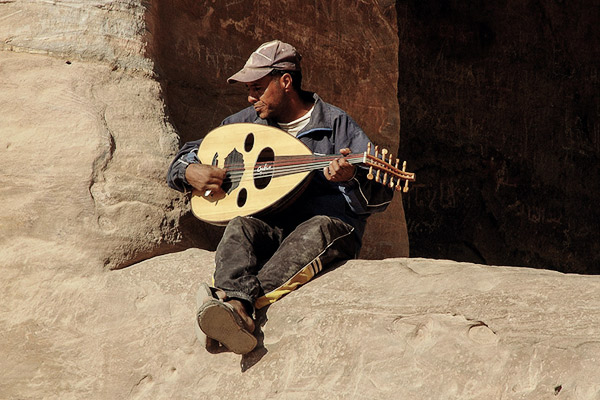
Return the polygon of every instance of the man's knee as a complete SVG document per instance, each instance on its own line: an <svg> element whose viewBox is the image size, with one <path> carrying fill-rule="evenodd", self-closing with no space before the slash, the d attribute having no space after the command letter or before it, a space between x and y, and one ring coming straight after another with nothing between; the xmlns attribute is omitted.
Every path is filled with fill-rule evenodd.
<svg viewBox="0 0 600 400"><path fill-rule="evenodd" d="M336 236L349 233L353 230L353 227L346 223L338 219L327 216L322 215L318 215L311 218L300 225L299 228L302 227L301 230L309 232L316 234L320 233L323 234L330 234Z"/></svg>
<svg viewBox="0 0 600 400"><path fill-rule="evenodd" d="M236 216L238 217L234 217L232 220L231 219L227 225L226 229L238 229L241 227L247 226L249 223L250 217L240 216Z"/></svg>
<svg viewBox="0 0 600 400"><path fill-rule="evenodd" d="M240 234L242 233L247 235L250 232L254 232L256 229L259 221L251 217L237 216L230 221L227 225L224 232L224 236L228 236Z"/></svg>

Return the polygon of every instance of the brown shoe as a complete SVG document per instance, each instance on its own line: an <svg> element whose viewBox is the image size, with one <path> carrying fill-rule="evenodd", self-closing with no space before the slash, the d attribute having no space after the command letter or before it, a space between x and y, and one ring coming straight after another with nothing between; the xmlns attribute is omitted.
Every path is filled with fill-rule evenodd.
<svg viewBox="0 0 600 400"><path fill-rule="evenodd" d="M244 305L240 300L232 299L226 299L225 301L230 305L231 305L242 321L244 328L249 332L253 333L255 329L255 324L253 318L249 316Z"/></svg>
<svg viewBox="0 0 600 400"><path fill-rule="evenodd" d="M219 342L236 354L246 354L253 350L257 344L257 339L252 333L254 330L254 321L247 314L241 301L235 300L224 301L219 298L226 300L226 296L218 296L206 285L211 295L206 297L197 312L197 325L200 329L207 337Z"/></svg>
<svg viewBox="0 0 600 400"><path fill-rule="evenodd" d="M196 317L196 321L194 323L195 333L198 340L201 345L210 353L216 354L222 352L224 349L219 342L209 337L201 330L199 326ZM198 290L196 299L197 303L197 310L201 307L204 302L212 298L215 298L215 295L211 289L207 284L203 283Z"/></svg>

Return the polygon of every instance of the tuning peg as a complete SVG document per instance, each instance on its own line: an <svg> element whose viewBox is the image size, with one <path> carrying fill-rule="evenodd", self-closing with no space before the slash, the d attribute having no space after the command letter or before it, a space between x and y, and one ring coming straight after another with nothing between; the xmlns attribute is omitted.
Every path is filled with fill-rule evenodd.
<svg viewBox="0 0 600 400"><path fill-rule="evenodd" d="M393 188L394 184L393 177L394 176L390 177L390 182L388 186L391 188ZM388 159L388 164L390 164L391 166L393 157L392 153L390 153Z"/></svg>
<svg viewBox="0 0 600 400"><path fill-rule="evenodd" d="M371 151L372 147L372 143L368 141L367 145L367 149L366 153L365 158L366 159L368 158L366 156L370 156ZM369 170L367 176L368 179L371 180L374 178L373 173L373 167L371 166L370 165Z"/></svg>
<svg viewBox="0 0 600 400"><path fill-rule="evenodd" d="M374 177L373 172L373 168L371 165L369 168L369 173L368 171L367 177L369 180L373 180Z"/></svg>
<svg viewBox="0 0 600 400"><path fill-rule="evenodd" d="M395 184L393 178L394 177L390 177L390 182L388 186L391 188L394 188ZM390 153L389 157L388 162L391 166L392 163L392 154ZM395 167L397 170L398 164L398 159L396 159L395 164L396 164ZM396 182L398 182L401 180L398 178L396 178Z"/></svg>
<svg viewBox="0 0 600 400"><path fill-rule="evenodd" d="M385 148L383 148L381 152L381 158L383 162L385 162L386 156L388 152L389 151ZM386 185L387 181L387 173L386 171L383 175L383 182L382 180L383 185ZM379 170L377 176L379 179ZM378 182L380 181L378 180L377 180Z"/></svg>
<svg viewBox="0 0 600 400"><path fill-rule="evenodd" d="M405 180L405 184L403 190L404 193L408 192L409 188L408 189L409 181L407 180ZM406 161L404 161L402 171L405 172L406 172Z"/></svg>
<svg viewBox="0 0 600 400"><path fill-rule="evenodd" d="M377 158L379 153L379 147L376 145L374 149L374 157ZM378 182L379 182L380 176L380 172L378 169L377 172L375 176L375 181ZM368 179L373 179L372 169L372 165L370 168L369 175L371 175L371 178Z"/></svg>
<svg viewBox="0 0 600 400"><path fill-rule="evenodd" d="M398 191L402 190L401 181L400 179L397 179L396 184L394 189L397 191Z"/></svg>
<svg viewBox="0 0 600 400"><path fill-rule="evenodd" d="M395 187L395 190L399 191L402 190L401 181L401 179L397 179ZM398 168L399 160L400 159L396 159L395 166L395 168ZM406 161L405 163L404 161L403 167L405 168Z"/></svg>

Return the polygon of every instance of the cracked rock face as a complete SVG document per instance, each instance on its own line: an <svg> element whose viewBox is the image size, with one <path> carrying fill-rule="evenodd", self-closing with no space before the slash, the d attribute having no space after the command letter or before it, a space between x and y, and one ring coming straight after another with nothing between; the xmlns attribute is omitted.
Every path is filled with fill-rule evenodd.
<svg viewBox="0 0 600 400"><path fill-rule="evenodd" d="M3 206L0 212L0 245L9 250L0 255L4 263L74 266L82 270L88 267L121 268L155 255L192 246L214 248L215 238L206 235L205 228L187 214L187 199L165 186L165 177L168 164L179 145L179 137L167 120L160 84L154 79L153 62L144 55L145 6L137 1L107 1L87 3L75 2L0 2L0 110L0 147L2 154L0 161ZM195 235L182 236L182 229L193 231ZM28 248L26 257L18 256L24 248Z"/></svg>
<svg viewBox="0 0 600 400"><path fill-rule="evenodd" d="M1 239L4 246L17 249L25 243L55 243L65 248L55 254L28 254L44 262L56 262L62 258L78 258L83 266L122 267L160 252L161 246L174 243L179 239L175 228L182 209L182 201L163 184L168 155L178 141L175 133L161 121L162 112L158 85L143 76L114 71L108 66L100 63L66 62L60 59L22 53L3 52L0 61L2 73L2 93L0 97L2 133L0 138L2 181Z"/></svg>
<svg viewBox="0 0 600 400"><path fill-rule="evenodd" d="M231 353L210 354L203 350L194 335L195 291L199 282L210 281L215 254L187 247L212 247L219 236L184 215L188 207L184 198L164 185L165 169L179 145L177 133L165 118L164 91L178 89L156 80L151 60L143 55L146 11L164 2L108 1L0 2L0 332L1 399L58 399L337 398L466 398L597 399L600 393L599 278L519 268L492 267L422 259L355 260L323 275L260 313L259 348L243 358ZM174 12L195 11L179 16L207 29L231 35L239 49L229 48L230 54L251 51L256 45L239 39L274 26L264 17L255 25L242 14L219 17L214 10L228 11L241 3L176 1L163 22L166 28ZM379 34L392 28L394 4L387 2L350 2L352 23L344 25L345 35L371 24ZM353 48L361 41L346 41L327 30L317 32L327 50L317 64L327 68L327 51L341 44L349 61L364 55ZM351 104L361 116L377 110L369 128L379 130L384 141L397 125L385 125L385 104ZM340 19L342 9L326 2L302 3L303 21L319 18ZM402 230L383 214L385 224L372 226L381 237ZM333 79L324 78L324 83L335 101L342 88ZM362 97L366 96L369 80L357 82ZM384 36L375 36L373 44L388 49ZM207 92L203 101L215 94L203 86L190 93ZM395 241L383 243L396 252ZM173 42L178 50L187 48L180 42Z"/></svg>

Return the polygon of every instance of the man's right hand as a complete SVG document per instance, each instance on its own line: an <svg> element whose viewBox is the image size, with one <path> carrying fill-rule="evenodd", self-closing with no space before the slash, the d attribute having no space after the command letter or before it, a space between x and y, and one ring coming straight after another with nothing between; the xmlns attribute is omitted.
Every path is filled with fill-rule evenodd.
<svg viewBox="0 0 600 400"><path fill-rule="evenodd" d="M210 195L220 197L225 194L221 187L226 175L226 171L227 170L212 166L203 164L189 164L185 171L185 177L188 183L201 192L201 194L210 193Z"/></svg>

